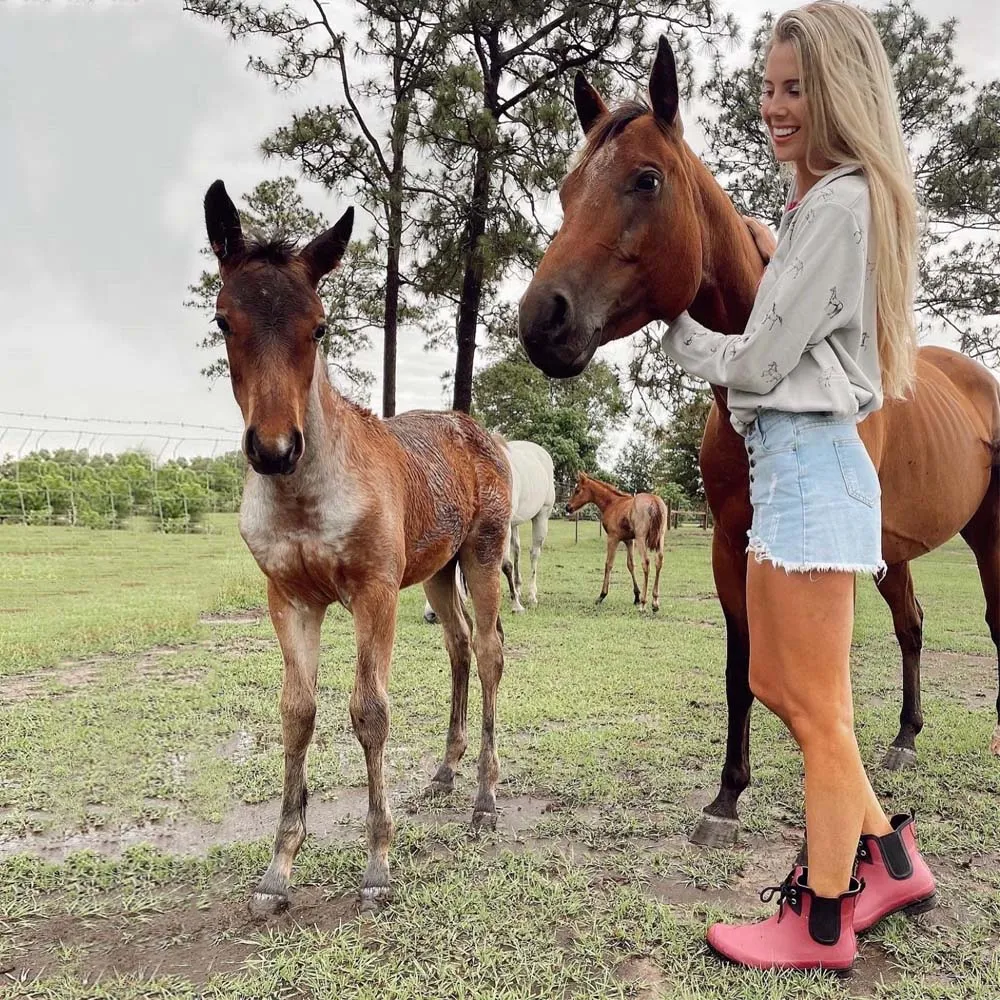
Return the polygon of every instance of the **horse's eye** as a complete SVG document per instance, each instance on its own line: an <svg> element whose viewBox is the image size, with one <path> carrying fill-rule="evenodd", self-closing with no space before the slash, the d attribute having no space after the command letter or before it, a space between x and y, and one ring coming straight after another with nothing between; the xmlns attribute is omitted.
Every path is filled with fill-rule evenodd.
<svg viewBox="0 0 1000 1000"><path fill-rule="evenodd" d="M225 335L229 334L231 331L228 323L224 317L220 315L215 315L214 320L221 332Z"/></svg>
<svg viewBox="0 0 1000 1000"><path fill-rule="evenodd" d="M322 341L327 334L328 328L326 323L320 323L314 331L313 337L317 342Z"/></svg>
<svg viewBox="0 0 1000 1000"><path fill-rule="evenodd" d="M659 188L661 181L659 174L653 171L649 171L639 175L635 183L635 189L640 192L645 193L655 193Z"/></svg>

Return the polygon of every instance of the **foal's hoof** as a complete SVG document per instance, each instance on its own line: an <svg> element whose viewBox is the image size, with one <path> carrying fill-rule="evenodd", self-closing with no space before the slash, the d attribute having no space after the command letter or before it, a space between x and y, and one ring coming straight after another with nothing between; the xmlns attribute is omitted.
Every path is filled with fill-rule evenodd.
<svg viewBox="0 0 1000 1000"><path fill-rule="evenodd" d="M739 820L715 816L703 812L689 838L691 843L699 846L710 847L731 846L737 843L739 834Z"/></svg>
<svg viewBox="0 0 1000 1000"><path fill-rule="evenodd" d="M595 602L596 605L600 605L603 602L607 595L603 593L598 596Z"/></svg>
<svg viewBox="0 0 1000 1000"><path fill-rule="evenodd" d="M514 603L511 609L512 613L516 614L520 614L525 612L524 606L519 603Z"/></svg>
<svg viewBox="0 0 1000 1000"><path fill-rule="evenodd" d="M258 920L263 920L280 915L289 909L290 902L287 894L277 894L262 892L253 892L248 902L248 908L252 917Z"/></svg>
<svg viewBox="0 0 1000 1000"><path fill-rule="evenodd" d="M916 767L917 761L916 751L906 747L890 746L882 762L882 767L887 770L894 771L908 769Z"/></svg>
<svg viewBox="0 0 1000 1000"><path fill-rule="evenodd" d="M373 915L382 911L389 903L391 896L391 889L387 886L375 886L371 887L362 887L359 892L358 903L359 915Z"/></svg>
<svg viewBox="0 0 1000 1000"><path fill-rule="evenodd" d="M659 611L659 604L657 603L653 603L652 606L652 612L656 613L657 612Z"/></svg>
<svg viewBox="0 0 1000 1000"><path fill-rule="evenodd" d="M434 625L438 623L438 619L436 614L432 611L428 611L423 615L423 619L426 624Z"/></svg>
<svg viewBox="0 0 1000 1000"><path fill-rule="evenodd" d="M497 826L498 816L497 811L475 810L472 819L472 828L475 833L482 831L495 831Z"/></svg>

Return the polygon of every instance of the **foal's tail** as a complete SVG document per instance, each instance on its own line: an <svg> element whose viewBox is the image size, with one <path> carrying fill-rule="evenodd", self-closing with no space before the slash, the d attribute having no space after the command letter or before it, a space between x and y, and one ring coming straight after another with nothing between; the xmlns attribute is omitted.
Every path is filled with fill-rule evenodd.
<svg viewBox="0 0 1000 1000"><path fill-rule="evenodd" d="M650 516L647 528L646 544L648 549L656 551L662 550L665 531L665 507L659 498L654 497L651 506Z"/></svg>

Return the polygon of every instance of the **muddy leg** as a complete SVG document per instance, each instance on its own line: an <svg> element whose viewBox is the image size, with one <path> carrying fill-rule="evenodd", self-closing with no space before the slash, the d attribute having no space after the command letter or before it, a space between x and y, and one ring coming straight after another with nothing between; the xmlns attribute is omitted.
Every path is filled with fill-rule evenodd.
<svg viewBox="0 0 1000 1000"><path fill-rule="evenodd" d="M482 739L478 770L478 790L472 817L473 829L495 829L497 821L496 789L499 777L499 759L495 744L495 720L497 695L504 664L501 634L499 627L499 611L500 597L497 577L492 565L480 563L475 553L463 554L463 567L468 581L474 607L475 621L473 644L482 690Z"/></svg>
<svg viewBox="0 0 1000 1000"><path fill-rule="evenodd" d="M352 605L357 645L356 677L350 700L350 714L354 731L364 751L368 777L369 805L366 826L369 856L360 892L361 912L375 911L389 896L389 876L388 853L394 828L389 808L384 772L384 753L389 734L390 708L387 690L399 592L389 584L372 583L362 592L354 596Z"/></svg>
<svg viewBox="0 0 1000 1000"><path fill-rule="evenodd" d="M450 793L454 787L455 771L467 747L468 740L466 727L469 672L471 663L472 649L470 630L465 611L458 599L453 563L451 563L423 584L428 599L443 627L445 644L451 663L452 685L451 712L444 759L433 778L428 791L435 793Z"/></svg>
<svg viewBox="0 0 1000 1000"><path fill-rule="evenodd" d="M280 815L270 865L252 893L249 905L255 915L264 917L281 912L289 906L288 888L294 859L306 836L306 752L314 730L320 631L326 608L308 606L286 599L269 580L268 585L269 611L283 654L283 678L280 706L284 752L284 780Z"/></svg>
<svg viewBox="0 0 1000 1000"><path fill-rule="evenodd" d="M998 654L998 684L1000 684L1000 469L995 469L986 498L973 518L961 533L976 556L986 602L986 622ZM1000 691L998 689L997 708L997 724L990 743L991 752L1000 757Z"/></svg>
<svg viewBox="0 0 1000 1000"><path fill-rule="evenodd" d="M887 572L876 585L891 611L895 633L902 653L903 692L899 731L882 762L883 767L892 770L915 766L916 761L915 739L923 725L920 691L920 665L923 612L914 594L912 578L908 563L902 562L889 566Z"/></svg>

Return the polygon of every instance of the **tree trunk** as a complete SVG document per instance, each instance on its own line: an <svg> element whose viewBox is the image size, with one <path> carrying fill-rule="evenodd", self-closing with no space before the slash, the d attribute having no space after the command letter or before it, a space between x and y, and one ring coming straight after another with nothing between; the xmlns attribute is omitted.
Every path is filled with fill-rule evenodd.
<svg viewBox="0 0 1000 1000"><path fill-rule="evenodd" d="M477 328L483 281L483 264L481 243L485 230L490 178L487 152L479 149L475 161L472 196L464 243L464 272L456 328L457 347L453 405L454 409L470 413L472 402L472 384Z"/></svg>
<svg viewBox="0 0 1000 1000"><path fill-rule="evenodd" d="M384 327L382 406L382 417L387 418L395 415L396 399L396 371L398 314L400 287L399 254L402 226L400 201L393 196L388 213L388 239Z"/></svg>

